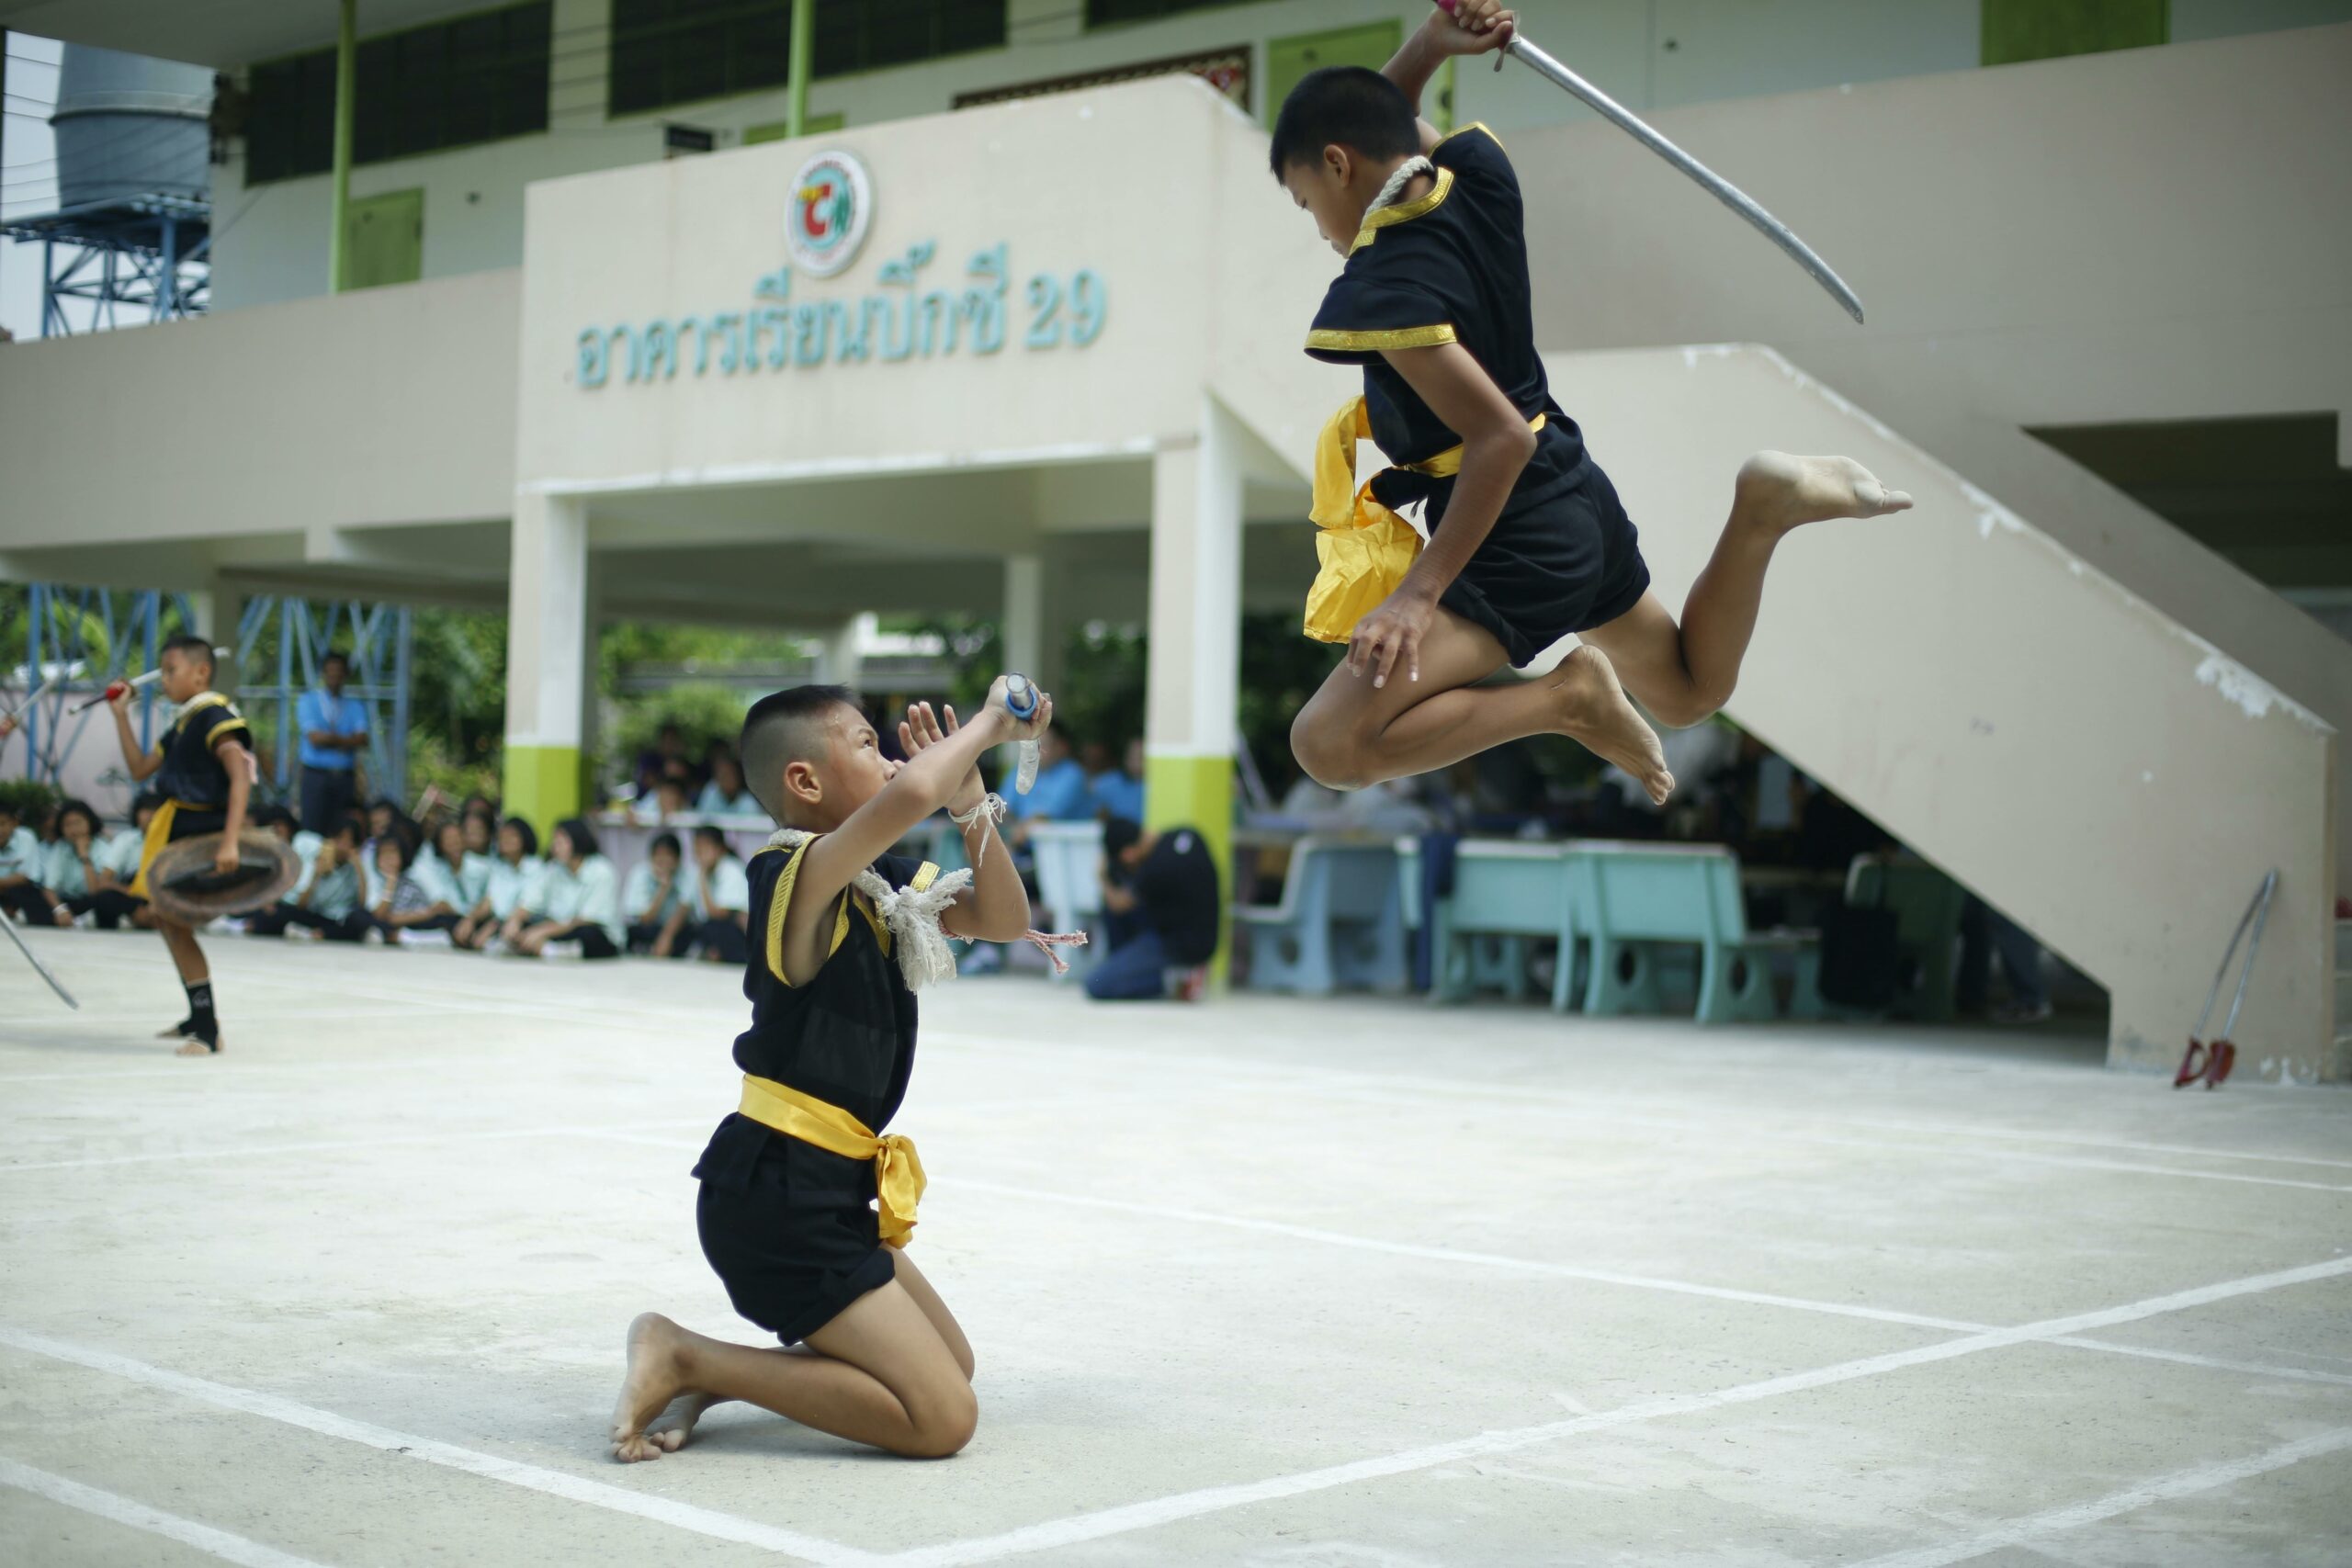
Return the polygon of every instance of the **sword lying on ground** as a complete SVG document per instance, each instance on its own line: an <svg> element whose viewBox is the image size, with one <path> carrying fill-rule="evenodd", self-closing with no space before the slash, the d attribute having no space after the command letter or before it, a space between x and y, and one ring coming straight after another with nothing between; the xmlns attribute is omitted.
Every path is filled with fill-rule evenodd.
<svg viewBox="0 0 2352 1568"><path fill-rule="evenodd" d="M1516 59L1592 107L1703 187L1768 237L1795 261L1860 323L1864 320L1864 307L1857 295L1815 251L1758 203L1580 76L1515 31L1501 52ZM1453 13L1453 0L1435 0L1442 8Z"/></svg>
<svg viewBox="0 0 2352 1568"><path fill-rule="evenodd" d="M39 975L72 1010L78 1010L78 1002L56 977L39 959L13 928L13 922L4 915L0 915L0 930L4 930Z"/></svg>

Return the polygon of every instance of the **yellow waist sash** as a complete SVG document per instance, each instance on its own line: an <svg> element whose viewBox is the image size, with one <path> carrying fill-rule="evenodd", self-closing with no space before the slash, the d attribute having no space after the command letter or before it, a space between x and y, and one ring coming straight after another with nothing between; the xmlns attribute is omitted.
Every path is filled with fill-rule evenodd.
<svg viewBox="0 0 2352 1568"><path fill-rule="evenodd" d="M927 1183L913 1141L897 1134L877 1136L849 1112L781 1083L746 1074L739 1113L773 1130L852 1160L872 1160L876 1169L880 1238L888 1246L902 1247L915 1225L918 1203Z"/></svg>
<svg viewBox="0 0 2352 1568"><path fill-rule="evenodd" d="M1366 401L1360 395L1342 406L1325 425L1317 441L1311 519L1319 526L1317 542L1319 569L1307 598L1304 629L1308 637L1332 644L1348 641L1357 623L1396 589L1422 548L1421 536L1396 513L1374 498L1371 482L1354 484L1356 442L1371 436ZM1418 462L1396 467L1441 479L1459 474L1464 447L1457 446ZM1547 417L1541 412L1529 421L1531 431L1542 429Z"/></svg>

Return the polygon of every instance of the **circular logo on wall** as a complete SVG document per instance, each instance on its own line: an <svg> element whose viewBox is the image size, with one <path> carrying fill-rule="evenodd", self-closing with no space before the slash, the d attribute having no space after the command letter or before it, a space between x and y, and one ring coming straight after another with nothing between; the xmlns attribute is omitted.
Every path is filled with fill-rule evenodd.
<svg viewBox="0 0 2352 1568"><path fill-rule="evenodd" d="M829 276L847 267L854 259L866 235L873 209L871 183L862 162L846 151L825 151L811 156L793 177L786 227L787 248L795 262L813 276Z"/></svg>

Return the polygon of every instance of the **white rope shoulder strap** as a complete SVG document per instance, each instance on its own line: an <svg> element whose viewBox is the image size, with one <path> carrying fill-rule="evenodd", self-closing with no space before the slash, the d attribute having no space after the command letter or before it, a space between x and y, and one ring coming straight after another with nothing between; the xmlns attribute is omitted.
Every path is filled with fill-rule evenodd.
<svg viewBox="0 0 2352 1568"><path fill-rule="evenodd" d="M895 888L868 865L852 877L851 887L866 897L891 934L893 954L910 990L920 991L933 981L953 980L959 971L941 919L961 892L972 886L976 873L969 868L943 873L923 887ZM1087 933L1050 934L1032 930L1024 937L1043 950L1057 973L1067 972L1068 964L1055 950L1059 945L1085 945ZM801 829L781 829L772 835L766 846L790 853L817 836Z"/></svg>

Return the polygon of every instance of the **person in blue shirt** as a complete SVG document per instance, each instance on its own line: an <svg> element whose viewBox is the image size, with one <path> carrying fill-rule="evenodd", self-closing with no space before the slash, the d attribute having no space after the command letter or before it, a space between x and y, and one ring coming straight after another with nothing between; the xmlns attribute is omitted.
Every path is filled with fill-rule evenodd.
<svg viewBox="0 0 2352 1568"><path fill-rule="evenodd" d="M612 862L602 854L594 830L583 818L569 818L558 822L549 837L548 866L537 901L526 915L529 921L508 943L508 951L526 957L541 957L550 942L577 942L582 958L593 960L617 958L628 937L621 915L619 877Z"/></svg>
<svg viewBox="0 0 2352 1568"><path fill-rule="evenodd" d="M301 824L321 836L330 834L345 815L357 805L357 754L368 742L368 721L366 703L342 695L348 675L348 660L339 652L329 652L320 663L320 685L303 695L299 704Z"/></svg>
<svg viewBox="0 0 2352 1568"><path fill-rule="evenodd" d="M1010 814L1017 822L1049 821L1084 821L1095 815L1092 790L1083 766L1072 753L1070 742L1057 731L1047 730L1040 743L1040 767L1033 787L1027 795L1011 794L1008 802Z"/></svg>
<svg viewBox="0 0 2352 1568"><path fill-rule="evenodd" d="M1144 751L1140 737L1130 740L1123 752L1123 767L1100 773L1092 781L1091 787L1096 814L1106 820L1120 819L1141 822L1145 817Z"/></svg>
<svg viewBox="0 0 2352 1568"><path fill-rule="evenodd" d="M695 807L696 814L707 817L762 817L762 809L747 785L740 761L729 751L714 750L710 757L711 779L704 787Z"/></svg>
<svg viewBox="0 0 2352 1568"><path fill-rule="evenodd" d="M684 851L676 834L666 831L657 835L649 845L648 858L629 870L622 895L622 913L627 925L627 950L661 958L684 958L686 945L682 939L693 912L680 874Z"/></svg>

